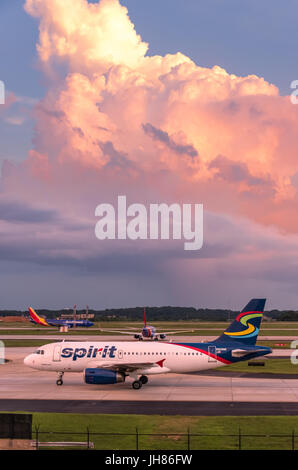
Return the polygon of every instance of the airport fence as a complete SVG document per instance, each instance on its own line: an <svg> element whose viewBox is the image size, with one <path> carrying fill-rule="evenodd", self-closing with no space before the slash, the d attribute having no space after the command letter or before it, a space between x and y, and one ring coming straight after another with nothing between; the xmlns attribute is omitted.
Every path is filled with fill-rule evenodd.
<svg viewBox="0 0 298 470"><path fill-rule="evenodd" d="M294 430L289 433L255 434L251 434L243 433L240 427L237 433L230 434L206 433L191 433L189 429L183 433L151 433L143 432L136 428L135 432L128 433L114 432L91 432L89 428L84 431L77 432L49 431L40 430L38 426L34 428L32 438L32 446L38 450L52 448L58 449L75 448L105 450L185 450L189 451L196 450L298 450L298 435L296 435Z"/></svg>

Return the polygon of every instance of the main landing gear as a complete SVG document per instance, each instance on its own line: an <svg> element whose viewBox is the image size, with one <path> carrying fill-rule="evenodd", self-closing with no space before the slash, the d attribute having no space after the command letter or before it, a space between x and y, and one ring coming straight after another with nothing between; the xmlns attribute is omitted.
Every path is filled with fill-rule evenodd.
<svg viewBox="0 0 298 470"><path fill-rule="evenodd" d="M62 378L64 374L64 372L58 372L58 378L56 382L56 386L57 385L59 386L63 384L63 382Z"/></svg>
<svg viewBox="0 0 298 470"><path fill-rule="evenodd" d="M135 380L132 384L132 388L136 390L140 389L142 386L143 385L147 384L148 380L148 377L143 375L138 379L140 380Z"/></svg>

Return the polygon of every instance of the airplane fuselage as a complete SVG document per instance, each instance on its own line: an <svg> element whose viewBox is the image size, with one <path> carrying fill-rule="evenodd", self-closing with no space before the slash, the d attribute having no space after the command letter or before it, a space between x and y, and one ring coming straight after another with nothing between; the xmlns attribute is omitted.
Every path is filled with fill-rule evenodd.
<svg viewBox="0 0 298 470"><path fill-rule="evenodd" d="M234 343L231 347L226 343L222 345L210 343L186 343L150 342L111 342L107 341L101 342L68 342L64 341L46 345L40 348L34 353L24 359L25 364L35 369L62 372L82 372L87 368L107 367L116 364L118 369L124 368L128 363L140 367L136 369L136 374L140 373L145 375L168 373L190 373L222 366L243 360L243 357L233 357ZM270 348L255 346L250 354L248 347L245 360L271 353Z"/></svg>
<svg viewBox="0 0 298 470"><path fill-rule="evenodd" d="M151 326L147 326L142 329L142 336L145 338L152 338L156 336L156 331L155 327Z"/></svg>
<svg viewBox="0 0 298 470"><path fill-rule="evenodd" d="M45 323L47 323L42 326L51 326L56 327L67 326L68 328L77 327L89 327L93 326L93 323L87 320L65 320L51 319L47 319L46 318ZM37 324L37 322L31 319L30 318L30 322Z"/></svg>

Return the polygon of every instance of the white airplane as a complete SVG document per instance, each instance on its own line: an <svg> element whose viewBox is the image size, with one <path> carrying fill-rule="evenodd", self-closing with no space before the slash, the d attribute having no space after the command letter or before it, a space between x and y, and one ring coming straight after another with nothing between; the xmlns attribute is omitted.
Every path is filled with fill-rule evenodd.
<svg viewBox="0 0 298 470"><path fill-rule="evenodd" d="M136 327L131 327L127 330L107 329L101 329L101 331L116 333L127 335L131 335L138 340L149 339L157 341L158 340L165 340L167 335L181 333L192 332L195 330L182 330L168 331L160 333L157 333L155 326L148 326L146 319L146 309L144 309L144 325L141 331L136 333Z"/></svg>
<svg viewBox="0 0 298 470"><path fill-rule="evenodd" d="M139 389L148 382L148 375L168 373L191 373L251 359L271 353L271 348L262 346L255 346L266 299L252 299L221 336L215 340L208 343L126 342L63 342L48 344L39 348L24 359L24 364L34 369L58 372L57 385L62 385L64 372L84 372L85 383L102 385L124 382L127 376L133 379L132 385L133 389Z"/></svg>

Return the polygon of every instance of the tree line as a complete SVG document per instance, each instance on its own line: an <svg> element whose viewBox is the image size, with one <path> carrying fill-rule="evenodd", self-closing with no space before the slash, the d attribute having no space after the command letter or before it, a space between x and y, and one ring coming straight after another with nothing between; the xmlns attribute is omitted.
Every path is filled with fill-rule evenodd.
<svg viewBox="0 0 298 470"><path fill-rule="evenodd" d="M158 321L169 321L173 322L184 321L230 321L235 318L239 311L235 311L227 309L213 309L205 308L183 307L164 306L162 307L146 307L146 317L149 324ZM94 321L143 321L144 311L144 307L135 307L131 308L105 309L101 310L89 309L89 313L92 317ZM264 312L264 318L269 320L288 321L298 321L298 311L290 310L272 310ZM44 309L37 309L37 313L48 318L57 318L66 313L71 314L73 309L54 310ZM28 311L10 310L0 310L0 318L4 316L28 316ZM78 315L86 313L84 309L76 311Z"/></svg>

